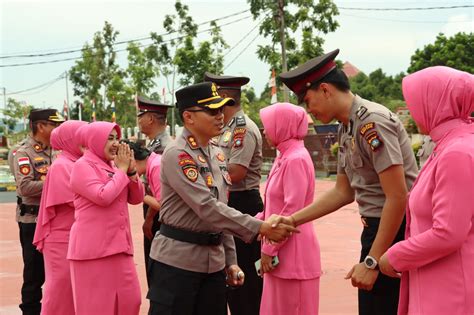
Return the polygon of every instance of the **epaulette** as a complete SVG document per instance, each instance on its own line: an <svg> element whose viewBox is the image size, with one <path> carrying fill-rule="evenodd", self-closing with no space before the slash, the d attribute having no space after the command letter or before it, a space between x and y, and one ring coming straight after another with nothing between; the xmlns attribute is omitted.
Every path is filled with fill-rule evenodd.
<svg viewBox="0 0 474 315"><path fill-rule="evenodd" d="M369 113L367 108L365 106L361 105L357 110L356 112L356 116L361 120L365 119L370 113Z"/></svg>
<svg viewBox="0 0 474 315"><path fill-rule="evenodd" d="M245 116L240 116L236 117L236 126L240 127L241 126L245 126L246 124Z"/></svg>

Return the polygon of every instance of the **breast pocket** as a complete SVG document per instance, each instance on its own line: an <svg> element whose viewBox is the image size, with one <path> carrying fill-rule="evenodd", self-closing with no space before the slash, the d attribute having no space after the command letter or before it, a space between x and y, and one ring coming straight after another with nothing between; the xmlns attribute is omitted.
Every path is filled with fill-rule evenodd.
<svg viewBox="0 0 474 315"><path fill-rule="evenodd" d="M364 164L362 159L360 155L357 153L355 153L351 155L351 165L354 169L358 169L363 167Z"/></svg>

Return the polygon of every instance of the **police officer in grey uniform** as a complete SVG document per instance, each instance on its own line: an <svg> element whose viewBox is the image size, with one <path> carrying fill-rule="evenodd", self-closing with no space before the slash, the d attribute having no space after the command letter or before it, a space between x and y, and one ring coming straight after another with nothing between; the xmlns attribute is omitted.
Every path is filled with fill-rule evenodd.
<svg viewBox="0 0 474 315"><path fill-rule="evenodd" d="M230 189L228 205L244 213L254 216L263 210L263 203L259 191L261 175L262 157L262 136L257 126L243 111L240 104L241 94L241 87L249 82L249 77L221 76L206 72L204 80L216 84L219 95L224 98L229 96L235 100L235 105L224 107L224 129L217 141L218 145L224 152L227 158L227 167L232 183ZM256 241L247 244L238 238L234 238L238 264L246 274L246 279L244 285L237 289L229 291L228 302L232 315L258 315L260 310L260 304L263 285L263 279L256 274L254 264L260 257L260 242Z"/></svg>
<svg viewBox="0 0 474 315"><path fill-rule="evenodd" d="M346 279L351 279L352 285L359 288L359 314L377 314L384 315L397 314L399 287L399 279L390 278L380 274L377 268L377 261L392 244L404 238L404 214L407 192L410 188L417 174L416 162L407 133L399 119L384 106L361 98L350 91L349 82L345 74L337 68L334 59L340 50L336 50L311 60L293 70L280 75L281 80L297 95L299 100L306 103L307 110L323 123L328 123L335 119L341 121L338 137L339 144L338 171L335 187L321 196L311 205L283 220L298 225L323 216L337 210L355 199L358 203L363 225L361 240L362 247L360 261L347 274Z"/></svg>
<svg viewBox="0 0 474 315"><path fill-rule="evenodd" d="M151 152L154 152L161 155L168 144L172 140L167 131L166 130L167 122L166 120L167 110L172 106L151 100L139 96L137 97L138 113L138 124L140 131L147 136L150 141L146 148ZM147 284L150 285L150 278L148 266L149 264L149 257L152 238L159 229L159 210L154 207L150 207L144 199L143 208L144 223L142 228L144 233L144 248L145 268L147 276ZM146 195L152 196L152 194L145 177L144 180Z"/></svg>
<svg viewBox="0 0 474 315"><path fill-rule="evenodd" d="M15 153L13 160L14 173L17 189L17 194L21 201L19 205L20 211L17 218L20 232L20 239L24 264L23 273L23 283L21 291L22 299L20 306L24 314L41 314L42 286L44 282L44 263L42 254L34 248L33 241L43 185L49 167L53 159L53 153L49 143L52 130L65 120L55 109L44 109L42 110L31 110L29 118L31 133L25 142Z"/></svg>
<svg viewBox="0 0 474 315"><path fill-rule="evenodd" d="M231 285L242 285L246 276L237 265L234 241L231 235L237 236L248 242L252 242L259 233L272 240L279 241L288 236L293 230L287 225L280 225L273 229L269 224L227 206L227 190L230 183L225 154L217 147L211 144L210 140L221 133L223 126L223 107L234 102L231 98L223 98L218 95L215 84L206 82L186 87L176 92L177 106L184 123L183 133L166 148L161 161L161 192L162 204L160 212L160 233L155 234L150 255L151 285L147 297L150 301L150 314L181 315L185 314L204 315L227 315L225 280L225 272Z"/></svg>

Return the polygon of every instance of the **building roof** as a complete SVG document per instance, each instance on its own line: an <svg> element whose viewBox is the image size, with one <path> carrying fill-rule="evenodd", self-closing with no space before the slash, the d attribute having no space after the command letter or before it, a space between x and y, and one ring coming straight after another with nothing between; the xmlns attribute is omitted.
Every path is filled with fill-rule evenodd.
<svg viewBox="0 0 474 315"><path fill-rule="evenodd" d="M361 71L356 67L349 62L347 60L343 65L342 71L346 74L348 78L350 78L354 77L360 73Z"/></svg>

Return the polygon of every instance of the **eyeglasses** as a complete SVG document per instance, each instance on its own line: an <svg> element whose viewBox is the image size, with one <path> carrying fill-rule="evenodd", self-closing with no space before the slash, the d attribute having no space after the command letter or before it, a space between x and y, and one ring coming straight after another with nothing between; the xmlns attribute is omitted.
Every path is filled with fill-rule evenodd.
<svg viewBox="0 0 474 315"><path fill-rule="evenodd" d="M211 116L215 116L220 114L223 113L224 107L223 105L222 107L221 107L214 109L209 108L195 109L187 109L184 111L193 112L204 112L209 115Z"/></svg>

